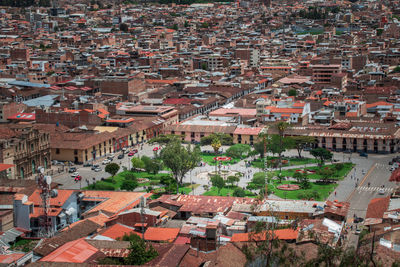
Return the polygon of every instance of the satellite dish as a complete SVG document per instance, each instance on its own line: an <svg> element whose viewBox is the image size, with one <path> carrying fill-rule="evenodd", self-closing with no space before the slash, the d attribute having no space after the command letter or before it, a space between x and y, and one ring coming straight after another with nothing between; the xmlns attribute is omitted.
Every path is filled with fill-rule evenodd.
<svg viewBox="0 0 400 267"><path fill-rule="evenodd" d="M50 185L52 181L52 180L51 176L46 176L45 179L47 184Z"/></svg>

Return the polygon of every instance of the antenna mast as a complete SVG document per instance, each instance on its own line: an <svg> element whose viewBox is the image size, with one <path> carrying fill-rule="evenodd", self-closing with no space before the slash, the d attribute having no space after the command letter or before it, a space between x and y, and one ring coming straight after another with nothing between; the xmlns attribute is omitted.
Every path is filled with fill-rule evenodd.
<svg viewBox="0 0 400 267"><path fill-rule="evenodd" d="M42 213L39 216L39 228L38 237L49 237L53 236L53 232L51 218L49 214L51 210L50 202L51 196L51 176L44 176L44 168L38 167L39 173L37 182L40 190L40 196L42 200L42 204L38 211Z"/></svg>

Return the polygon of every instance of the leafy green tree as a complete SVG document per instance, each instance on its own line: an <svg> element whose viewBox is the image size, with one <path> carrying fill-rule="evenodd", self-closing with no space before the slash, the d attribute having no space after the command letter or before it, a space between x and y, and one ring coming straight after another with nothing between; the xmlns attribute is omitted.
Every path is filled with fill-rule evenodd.
<svg viewBox="0 0 400 267"><path fill-rule="evenodd" d="M184 25L185 28L188 28L189 26L189 22L185 20Z"/></svg>
<svg viewBox="0 0 400 267"><path fill-rule="evenodd" d="M331 179L333 178L335 171L333 169L329 168L325 168L318 170L318 172L317 173L322 176L322 179L326 182Z"/></svg>
<svg viewBox="0 0 400 267"><path fill-rule="evenodd" d="M310 145L315 143L316 141L315 137L309 136L292 136L294 137L290 137L294 140L294 145L298 153L300 159L302 157L301 154L304 148Z"/></svg>
<svg viewBox="0 0 400 267"><path fill-rule="evenodd" d="M178 31L178 29L179 29L177 24L174 24L172 27L173 30Z"/></svg>
<svg viewBox="0 0 400 267"><path fill-rule="evenodd" d="M333 155L332 152L324 148L316 148L312 150L311 149L310 154L313 156L318 160L320 161L320 167L322 167L325 161L328 160L332 159Z"/></svg>
<svg viewBox="0 0 400 267"><path fill-rule="evenodd" d="M113 177L115 176L115 173L116 175L120 168L120 166L116 163L110 163L106 165L105 170L108 173Z"/></svg>
<svg viewBox="0 0 400 267"><path fill-rule="evenodd" d="M311 187L311 186L307 178L307 175L305 173L299 172L295 172L293 176L297 181L300 185L300 188L305 189L307 189Z"/></svg>
<svg viewBox="0 0 400 267"><path fill-rule="evenodd" d="M126 179L122 182L121 186L121 190L132 191L133 191L138 187L138 183L136 179Z"/></svg>
<svg viewBox="0 0 400 267"><path fill-rule="evenodd" d="M228 176L227 179L226 183L228 183L233 187L236 182L237 184L240 180L240 178L236 176L232 175L233 176Z"/></svg>
<svg viewBox="0 0 400 267"><path fill-rule="evenodd" d="M135 234L134 234L129 237L130 245L129 249L130 251L128 256L124 259L124 263L127 265L142 265L148 262L158 256L158 252L153 248L151 244L146 244L146 242L137 235Z"/></svg>
<svg viewBox="0 0 400 267"><path fill-rule="evenodd" d="M250 145L244 144L235 144L227 149L226 153L229 157L236 158L241 158L246 157L251 150L251 149Z"/></svg>
<svg viewBox="0 0 400 267"><path fill-rule="evenodd" d="M264 172L258 172L254 174L251 183L258 189L260 189L265 188L266 182L266 173Z"/></svg>
<svg viewBox="0 0 400 267"><path fill-rule="evenodd" d="M211 145L214 150L214 153L218 153L219 150L222 145L221 146L221 142L219 138L215 137L212 142Z"/></svg>
<svg viewBox="0 0 400 267"><path fill-rule="evenodd" d="M142 156L142 158L141 159L144 164L144 169L145 167L146 172L154 174L157 174L161 169L161 163L156 159L152 159L146 156Z"/></svg>
<svg viewBox="0 0 400 267"><path fill-rule="evenodd" d="M211 145L211 144L215 138L219 139L221 144L224 145L229 145L229 146L233 144L233 137L228 134L218 133L214 133L207 136L202 137L200 143L203 146L207 145Z"/></svg>
<svg viewBox="0 0 400 267"><path fill-rule="evenodd" d="M246 195L245 190L240 187L237 187L233 192L233 196L238 197L245 197Z"/></svg>
<svg viewBox="0 0 400 267"><path fill-rule="evenodd" d="M212 176L210 180L211 180L212 185L218 189L218 194L219 194L221 189L225 186L225 180L219 175L216 175Z"/></svg>
<svg viewBox="0 0 400 267"><path fill-rule="evenodd" d="M169 143L161 152L161 158L165 166L171 169L171 171L177 183L177 195L179 192L179 185L182 184L183 179L186 174L197 166L201 160L200 152L200 148L196 146L197 147L192 148L191 144L185 147L178 141L174 141Z"/></svg>
<svg viewBox="0 0 400 267"><path fill-rule="evenodd" d="M166 135L162 134L158 136L153 138L148 141L149 144L154 144L156 143L160 145L166 145L169 143L176 141L180 141L182 138L182 136L173 134L170 134Z"/></svg>
<svg viewBox="0 0 400 267"><path fill-rule="evenodd" d="M138 157L134 157L131 159L132 167L134 170L143 169L145 168L145 165L143 161Z"/></svg>

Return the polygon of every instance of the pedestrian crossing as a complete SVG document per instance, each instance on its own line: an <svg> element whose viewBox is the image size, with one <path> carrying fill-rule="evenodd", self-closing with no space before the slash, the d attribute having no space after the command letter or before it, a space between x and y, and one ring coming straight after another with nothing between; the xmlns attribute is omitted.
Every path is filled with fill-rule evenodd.
<svg viewBox="0 0 400 267"><path fill-rule="evenodd" d="M382 190L382 191L386 193L387 192L393 192L394 188L386 187L385 188L370 186L371 187L366 186L362 186L357 188L357 191L370 192L378 192L381 188Z"/></svg>

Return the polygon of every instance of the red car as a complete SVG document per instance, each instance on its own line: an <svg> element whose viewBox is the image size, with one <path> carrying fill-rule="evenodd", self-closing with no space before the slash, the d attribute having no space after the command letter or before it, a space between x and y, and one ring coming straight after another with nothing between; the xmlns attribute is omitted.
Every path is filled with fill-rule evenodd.
<svg viewBox="0 0 400 267"><path fill-rule="evenodd" d="M82 177L79 175L74 178L75 182L81 181Z"/></svg>
<svg viewBox="0 0 400 267"><path fill-rule="evenodd" d="M130 152L129 151L128 156L134 156L136 154L134 152Z"/></svg>

